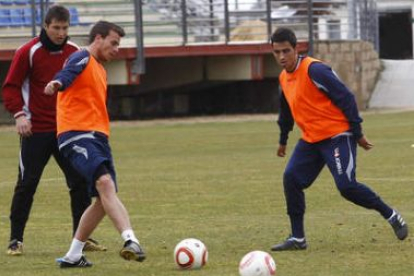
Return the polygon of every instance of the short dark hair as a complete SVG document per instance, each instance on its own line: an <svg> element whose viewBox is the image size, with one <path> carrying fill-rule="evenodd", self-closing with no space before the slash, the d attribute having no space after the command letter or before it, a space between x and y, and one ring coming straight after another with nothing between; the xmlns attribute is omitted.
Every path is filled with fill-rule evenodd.
<svg viewBox="0 0 414 276"><path fill-rule="evenodd" d="M271 39L271 43L289 42L292 46L294 48L296 47L297 43L297 39L295 34L291 29L285 28L279 28L272 34Z"/></svg>
<svg viewBox="0 0 414 276"><path fill-rule="evenodd" d="M70 24L70 14L68 10L68 9L61 5L54 4L48 9L44 20L45 24L49 25L52 21L54 19L59 22L69 22Z"/></svg>
<svg viewBox="0 0 414 276"><path fill-rule="evenodd" d="M110 31L113 31L117 33L120 37L124 37L125 36L125 32L123 28L114 23L100 20L92 28L89 35L89 43L92 43L97 35L101 35L104 39L108 35Z"/></svg>

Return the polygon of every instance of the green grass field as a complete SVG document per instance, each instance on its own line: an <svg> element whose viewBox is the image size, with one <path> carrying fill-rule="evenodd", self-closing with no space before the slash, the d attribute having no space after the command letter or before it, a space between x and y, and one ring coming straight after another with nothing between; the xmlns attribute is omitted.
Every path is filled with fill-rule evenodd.
<svg viewBox="0 0 414 276"><path fill-rule="evenodd" d="M244 254L253 250L269 251L271 245L287 237L289 229L281 180L283 171L288 158L277 158L278 128L274 120L199 123L189 124L115 124L112 129L111 143L116 164L120 189L119 195L129 211L134 228L148 254L148 259L144 263L126 262L117 255L123 241L108 220L104 220L93 236L110 249L104 253L88 253L88 259L94 263L94 268L78 270L60 270L53 260L65 253L71 241L71 225L67 190L62 174L52 160L46 169L37 193L25 235L25 256L11 257L5 254L9 236L9 209L17 172L18 156L18 138L12 128L0 129L0 272L2 276L89 275L110 276L121 275L142 276L207 275L238 275L238 264ZM272 253L277 265L277 276L323 276L352 275L369 276L414 275L412 234L403 243L395 238L389 225L375 212L358 207L341 198L328 172L324 171L307 193L306 229L309 246L307 251ZM400 211L410 225L414 225L414 112L388 114L365 114L364 131L375 146L369 153L359 149L357 176L359 180L374 189L382 198ZM209 248L209 263L200 271L181 271L176 268L172 258L174 246L181 240L190 237L200 238ZM297 130L291 135L288 151L290 153L298 137Z"/></svg>

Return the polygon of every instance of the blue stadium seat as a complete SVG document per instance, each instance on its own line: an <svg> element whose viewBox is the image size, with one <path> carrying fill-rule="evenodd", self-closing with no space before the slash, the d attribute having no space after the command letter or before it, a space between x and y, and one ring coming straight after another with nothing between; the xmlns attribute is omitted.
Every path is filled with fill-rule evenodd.
<svg viewBox="0 0 414 276"><path fill-rule="evenodd" d="M21 9L10 9L10 26L13 27L20 27L24 25L23 12L23 10Z"/></svg>
<svg viewBox="0 0 414 276"><path fill-rule="evenodd" d="M13 0L1 0L0 3L0 5L12 5L13 4Z"/></svg>
<svg viewBox="0 0 414 276"><path fill-rule="evenodd" d="M31 0L14 0L14 2L13 0L14 4L19 5L27 5L31 4Z"/></svg>
<svg viewBox="0 0 414 276"><path fill-rule="evenodd" d="M43 3L48 6L49 6L55 3L55 1L53 0L43 0ZM41 0L35 0L36 5L37 4L40 4ZM29 1L30 3L30 0Z"/></svg>
<svg viewBox="0 0 414 276"><path fill-rule="evenodd" d="M69 7L68 9L70 13L70 25L72 26L76 26L80 24L78 9L77 11L76 7Z"/></svg>
<svg viewBox="0 0 414 276"><path fill-rule="evenodd" d="M70 25L73 26L78 26L76 25L84 26L88 26L92 24L91 22L81 22L79 17L79 13L76 7L69 7L68 9L70 13Z"/></svg>
<svg viewBox="0 0 414 276"><path fill-rule="evenodd" d="M24 25L27 26L31 26L32 24L32 9L30 8L24 8L23 11L23 15ZM40 9L36 9L36 16L35 21L36 25L40 25Z"/></svg>
<svg viewBox="0 0 414 276"><path fill-rule="evenodd" d="M10 10L8 9L0 9L0 27L9 27L11 23L10 14Z"/></svg>

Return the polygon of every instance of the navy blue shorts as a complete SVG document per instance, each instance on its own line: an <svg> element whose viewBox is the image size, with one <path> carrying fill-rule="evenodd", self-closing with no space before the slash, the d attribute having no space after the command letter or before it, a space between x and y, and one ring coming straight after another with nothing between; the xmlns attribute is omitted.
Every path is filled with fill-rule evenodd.
<svg viewBox="0 0 414 276"><path fill-rule="evenodd" d="M90 196L99 196L95 186L96 181L103 172L108 172L111 176L115 184L115 188L117 191L116 175L110 147L106 135L98 132L90 132L70 131L59 135L58 140L59 149L65 157L69 160L72 165L88 182L88 189Z"/></svg>

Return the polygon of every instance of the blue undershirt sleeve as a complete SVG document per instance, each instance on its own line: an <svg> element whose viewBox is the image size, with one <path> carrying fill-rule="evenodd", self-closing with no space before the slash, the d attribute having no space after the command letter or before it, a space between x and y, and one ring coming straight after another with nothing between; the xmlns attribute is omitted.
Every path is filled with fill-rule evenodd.
<svg viewBox="0 0 414 276"><path fill-rule="evenodd" d="M323 63L319 62L313 62L309 67L308 73L310 77L313 82L319 89L323 93L343 112L345 116L348 120L350 124L350 130L357 140L362 137L362 130L361 125L362 119L359 114L354 94L349 90L330 67Z"/></svg>
<svg viewBox="0 0 414 276"><path fill-rule="evenodd" d="M58 90L63 91L72 84L78 75L82 73L82 72L86 67L89 61L90 53L86 50L82 50L74 53L70 55L64 66L62 70L55 75L54 79L62 83L62 87Z"/></svg>

